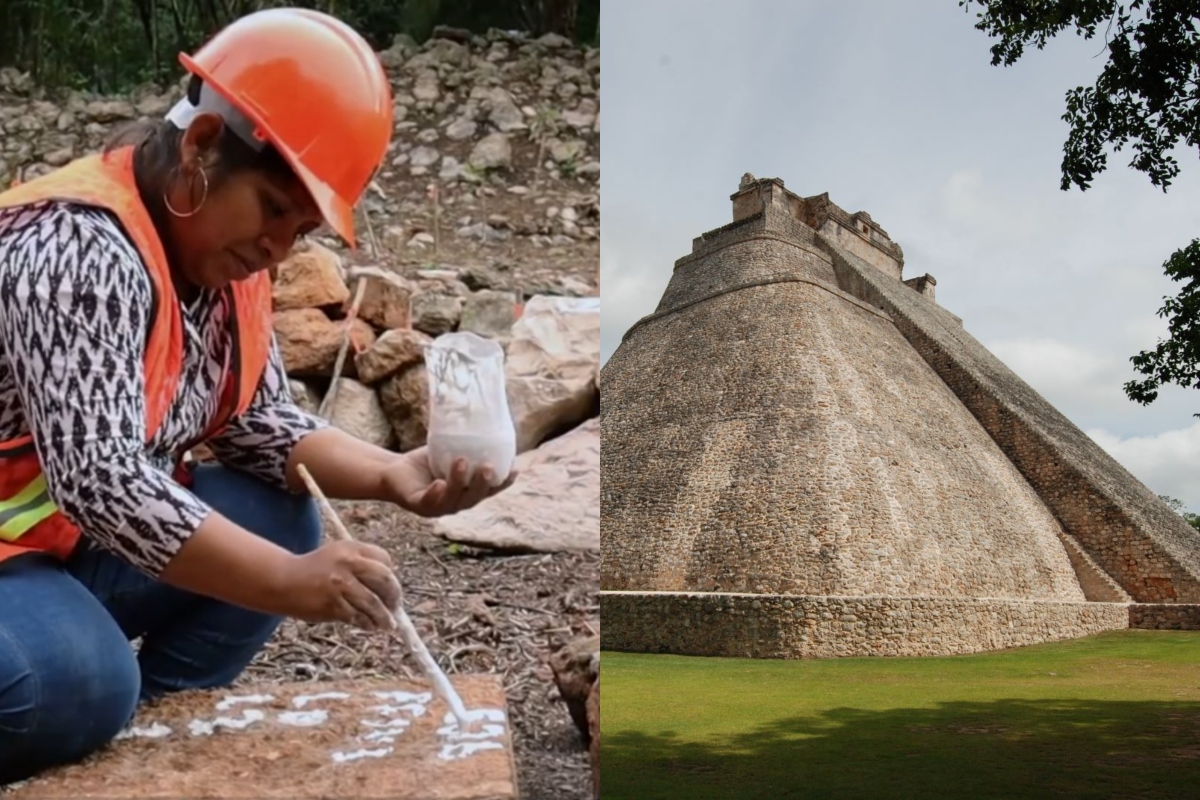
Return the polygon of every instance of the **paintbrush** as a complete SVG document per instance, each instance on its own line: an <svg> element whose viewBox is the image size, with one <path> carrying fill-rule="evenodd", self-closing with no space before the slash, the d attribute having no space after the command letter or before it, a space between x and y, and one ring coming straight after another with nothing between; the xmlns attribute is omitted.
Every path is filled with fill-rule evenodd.
<svg viewBox="0 0 1200 800"><path fill-rule="evenodd" d="M446 701L462 732L469 730L474 721L467 711L455 689L421 640L417 631L404 609L401 600L393 611L399 631L406 645L413 654L438 694ZM333 539L353 542L353 538L329 501L303 464L296 468L309 491L317 500L334 525Z"/></svg>

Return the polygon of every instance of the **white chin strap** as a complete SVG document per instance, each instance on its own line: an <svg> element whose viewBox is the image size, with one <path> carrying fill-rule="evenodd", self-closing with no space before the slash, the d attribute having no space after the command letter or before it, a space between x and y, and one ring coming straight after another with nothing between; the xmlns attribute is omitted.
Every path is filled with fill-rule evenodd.
<svg viewBox="0 0 1200 800"><path fill-rule="evenodd" d="M186 130L197 115L209 112L216 113L222 117L226 126L255 151L260 152L268 142L255 136L255 124L207 84L202 84L198 104L192 105L186 94L164 117L180 130Z"/></svg>

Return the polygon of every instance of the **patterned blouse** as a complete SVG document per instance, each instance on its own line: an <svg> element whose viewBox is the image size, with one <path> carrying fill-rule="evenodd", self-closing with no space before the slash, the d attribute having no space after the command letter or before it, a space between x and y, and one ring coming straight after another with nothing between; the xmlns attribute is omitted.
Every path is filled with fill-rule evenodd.
<svg viewBox="0 0 1200 800"><path fill-rule="evenodd" d="M0 442L33 432L52 500L89 538L151 576L157 576L209 512L209 507L170 475L178 452L206 429L217 409L219 381L230 354L228 295L223 291L205 290L184 311L185 345L184 367L176 399L152 442L145 442L143 355L150 322L152 284L140 257L115 217L101 210L50 202L0 213ZM284 488L284 468L291 449L301 437L328 424L294 405L278 349L273 343L270 362L251 407L208 444L220 462Z"/></svg>

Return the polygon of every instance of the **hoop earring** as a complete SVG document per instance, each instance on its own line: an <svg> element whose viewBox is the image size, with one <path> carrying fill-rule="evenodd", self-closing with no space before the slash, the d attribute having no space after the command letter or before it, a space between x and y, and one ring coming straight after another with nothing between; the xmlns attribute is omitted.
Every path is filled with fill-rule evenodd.
<svg viewBox="0 0 1200 800"><path fill-rule="evenodd" d="M209 191L209 180L206 172L202 165L200 168L200 175L203 180L203 194L199 203L195 205L191 212L185 213L181 213L173 208L167 196L167 192L165 190L162 196L164 204L170 213L179 218L188 218L198 213L206 201ZM179 167L177 166L172 170L172 174L178 174ZM174 182L172 179L168 185Z"/></svg>

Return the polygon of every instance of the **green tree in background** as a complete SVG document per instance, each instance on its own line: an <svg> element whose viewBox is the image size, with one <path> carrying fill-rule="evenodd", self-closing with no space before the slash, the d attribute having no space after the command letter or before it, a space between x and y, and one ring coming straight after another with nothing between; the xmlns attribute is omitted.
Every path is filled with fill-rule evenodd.
<svg viewBox="0 0 1200 800"><path fill-rule="evenodd" d="M1086 39L1102 36L1108 59L1093 85L1067 91L1063 119L1071 126L1063 150L1060 188L1087 190L1096 176L1107 168L1108 152L1132 151L1129 166L1141 172L1165 192L1181 170L1176 155L1181 144L1196 154L1200 141L1200 0L1132 0L1128 4L1103 0L959 0L960 7L981 6L976 27L998 41L991 47L991 64L1009 66L1020 60L1028 45L1041 49L1058 34L1069 30ZM1146 406L1155 400L1163 383L1200 389L1200 238L1173 253L1162 265L1165 274L1180 286L1177 295L1166 298L1157 315L1168 320L1168 338L1129 359L1142 378L1125 383L1127 397Z"/></svg>
<svg viewBox="0 0 1200 800"><path fill-rule="evenodd" d="M228 23L248 13L269 7L296 6L319 9L339 17L360 31L379 50L387 48L398 34L407 34L420 44L440 25L482 33L491 28L523 31L538 36L552 31L577 41L598 44L600 0L0 0L0 67L10 66L30 73L39 85L115 92L148 80L162 84L181 75L176 56L180 51L190 51Z"/></svg>
<svg viewBox="0 0 1200 800"><path fill-rule="evenodd" d="M1186 511L1184 502L1178 499L1165 495L1159 495L1159 499L1163 500L1169 506L1178 514L1190 525L1195 529L1200 530L1200 515Z"/></svg>

